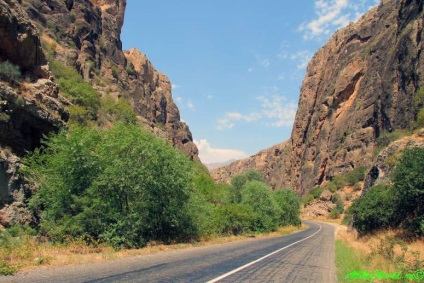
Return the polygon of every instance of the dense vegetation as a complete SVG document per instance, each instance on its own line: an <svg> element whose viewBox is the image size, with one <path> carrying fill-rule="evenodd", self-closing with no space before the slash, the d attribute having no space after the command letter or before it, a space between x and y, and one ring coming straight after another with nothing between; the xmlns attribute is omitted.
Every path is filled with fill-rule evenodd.
<svg viewBox="0 0 424 283"><path fill-rule="evenodd" d="M424 148L413 148L405 150L391 177L393 185L379 186L373 187L361 198L354 202L348 213L354 214L354 226L360 233L366 233L380 228L395 227L402 227L414 235L424 235Z"/></svg>
<svg viewBox="0 0 424 283"><path fill-rule="evenodd" d="M40 219L38 233L47 237L55 242L63 242L81 239L89 243L105 243L117 248L140 247L151 241L169 242L190 240L217 235L263 232L274 231L279 225L300 225L299 214L300 201L292 190L271 191L267 186L258 172L250 171L245 174L234 177L232 185L215 184L202 166L193 163L167 143L131 124L118 123L109 130L103 130L90 127L72 127L68 132L53 136L44 142L44 147L27 156L24 160L26 173L40 187L30 201L30 206Z"/></svg>

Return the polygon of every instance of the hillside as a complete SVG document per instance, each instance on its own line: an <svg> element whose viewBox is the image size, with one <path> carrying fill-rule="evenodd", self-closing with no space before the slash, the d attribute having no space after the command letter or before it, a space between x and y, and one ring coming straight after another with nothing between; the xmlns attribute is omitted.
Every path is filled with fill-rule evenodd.
<svg viewBox="0 0 424 283"><path fill-rule="evenodd" d="M414 102L424 79L422 75L423 69L422 45L423 29L423 1L403 1L382 1L380 5L372 9L359 20L336 32L325 45L315 54L310 62L301 88L299 104L289 144L290 148L269 166L276 168L274 173L269 175L266 170L262 172L268 183L276 187L292 187L300 194L304 194L315 186L325 184L335 176L363 166L369 167L373 159L377 140L386 133L404 129L412 129L417 118L419 107ZM235 165L231 165L211 174L221 181L225 179L217 176L232 176ZM237 168L251 168L246 160L238 163ZM270 157L274 154L272 150L265 150Z"/></svg>
<svg viewBox="0 0 424 283"><path fill-rule="evenodd" d="M187 125L181 121L179 111L172 98L171 84L167 76L157 71L144 54L135 49L123 52L120 34L124 19L126 0L65 1L57 0L47 1L35 0L0 0L0 60L1 66L0 87L0 224L6 225L12 221L31 223L32 217L26 210L26 200L34 189L32 185L27 184L17 172L20 165L20 159L27 151L31 151L40 146L42 137L52 132L58 132L73 123L89 124L102 128L109 128L115 120L123 119L132 120L133 115L136 123L141 127L168 141L183 152L192 160L199 161L197 147L194 145L192 135ZM16 77L8 77L12 70Z"/></svg>

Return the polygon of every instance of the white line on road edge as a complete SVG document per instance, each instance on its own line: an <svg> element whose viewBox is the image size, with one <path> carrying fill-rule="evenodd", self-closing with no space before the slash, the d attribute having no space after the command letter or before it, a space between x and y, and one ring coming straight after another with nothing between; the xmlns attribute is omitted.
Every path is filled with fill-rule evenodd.
<svg viewBox="0 0 424 283"><path fill-rule="evenodd" d="M220 276L205 283L214 283L238 272L244 269L261 261L277 253L294 245L301 242L306 240L314 236L318 233L319 233L321 229L321 225L316 224L319 225L319 230L313 234L303 239L286 246L277 250L258 259L240 267Z"/></svg>

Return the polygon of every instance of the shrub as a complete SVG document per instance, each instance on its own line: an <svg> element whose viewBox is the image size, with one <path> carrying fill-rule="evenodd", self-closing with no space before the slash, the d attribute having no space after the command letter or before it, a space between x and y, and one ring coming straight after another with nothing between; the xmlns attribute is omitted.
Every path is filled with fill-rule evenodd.
<svg viewBox="0 0 424 283"><path fill-rule="evenodd" d="M396 199L394 195L392 187L379 185L371 188L362 198L356 199L348 212L354 214L355 214L353 226L361 233L366 233L379 228L386 228L393 225L395 214L397 210L396 203Z"/></svg>
<svg viewBox="0 0 424 283"><path fill-rule="evenodd" d="M241 192L241 204L247 205L253 209L254 215L251 225L251 229L256 232L262 232L271 231L275 230L278 226L277 218L280 212L278 205L274 199L271 191L266 184L259 181L250 181L246 183Z"/></svg>
<svg viewBox="0 0 424 283"><path fill-rule="evenodd" d="M301 199L301 202L306 205L309 205L312 201L313 199L314 201L314 197L310 194L306 194L308 195L304 195Z"/></svg>
<svg viewBox="0 0 424 283"><path fill-rule="evenodd" d="M359 182L364 180L366 171L367 171L367 167L358 167L349 172L345 175L345 180L347 185L353 185Z"/></svg>
<svg viewBox="0 0 424 283"><path fill-rule="evenodd" d="M21 72L19 67L13 64L8 61L3 61L5 62L0 63L0 77L1 79L13 84L18 84L21 80Z"/></svg>
<svg viewBox="0 0 424 283"><path fill-rule="evenodd" d="M343 188L345 185L346 187L347 181L346 183L345 177L344 177L340 175L333 177L332 181L335 185L337 188L337 190Z"/></svg>
<svg viewBox="0 0 424 283"><path fill-rule="evenodd" d="M101 98L101 108L115 121L119 121L130 124L135 124L137 120L136 114L133 109L129 103L122 99L115 100L111 95L106 95Z"/></svg>
<svg viewBox="0 0 424 283"><path fill-rule="evenodd" d="M240 194L242 189L248 181L255 181L264 182L264 180L260 172L254 170L250 170L246 172L247 173L237 175L232 178L231 183L234 189L234 197L233 201L236 202L240 202L241 198Z"/></svg>
<svg viewBox="0 0 424 283"><path fill-rule="evenodd" d="M280 210L280 212L277 218L279 226L292 225L301 225L300 218L300 208L301 202L298 196L293 190L289 189L283 189L275 192L274 194L274 198Z"/></svg>
<svg viewBox="0 0 424 283"><path fill-rule="evenodd" d="M399 220L405 219L407 217L411 217L415 218L424 216L424 205L423 207L424 200L424 148L414 148L412 149L406 149L399 163L396 167L393 173L392 179L394 183L395 193L399 200L399 212L398 214Z"/></svg>
<svg viewBox="0 0 424 283"><path fill-rule="evenodd" d="M333 182L328 183L325 187L325 189L326 189L332 192L333 193L337 191L338 190L338 186L334 183L336 182L331 181Z"/></svg>
<svg viewBox="0 0 424 283"><path fill-rule="evenodd" d="M191 185L192 174L189 160L170 145L133 125L116 124L110 131L79 128L71 128L68 134L62 133L45 141L45 148L36 151L24 159L26 166L25 173L40 184L40 188L29 202L35 211L42 209L41 215L40 232L55 241L63 241L69 238L84 238L107 243L117 248L126 247L139 247L151 240L167 242L195 238L199 235L187 207L192 192Z"/></svg>
<svg viewBox="0 0 424 283"><path fill-rule="evenodd" d="M323 191L323 188L317 187L315 188L314 188L308 193L313 196L314 199L316 199L320 197Z"/></svg>
<svg viewBox="0 0 424 283"><path fill-rule="evenodd" d="M214 216L214 222L216 227L219 234L230 235L236 235L246 233L252 231L252 220L255 217L253 209L249 206L245 204L227 204L216 208Z"/></svg>
<svg viewBox="0 0 424 283"><path fill-rule="evenodd" d="M126 66L126 73L129 75L135 75L135 73L134 69L128 66L127 68Z"/></svg>
<svg viewBox="0 0 424 283"><path fill-rule="evenodd" d="M333 210L335 210L340 214L344 212L344 205L341 196L337 193L333 195L332 202L337 205L336 206Z"/></svg>

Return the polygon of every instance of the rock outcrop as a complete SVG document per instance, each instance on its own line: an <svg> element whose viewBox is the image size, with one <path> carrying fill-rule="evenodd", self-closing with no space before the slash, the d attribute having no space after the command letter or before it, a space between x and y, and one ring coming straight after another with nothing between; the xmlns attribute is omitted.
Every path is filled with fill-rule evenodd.
<svg viewBox="0 0 424 283"><path fill-rule="evenodd" d="M187 125L181 121L179 111L172 98L170 81L164 74L157 72L145 55L135 49L126 52L122 51L122 43L120 37L126 4L126 0L94 0L88 1L66 0L51 0L47 2L40 0L23 0L22 4L33 21L40 29L44 30L43 38L47 51L53 53L54 58L77 69L84 79L102 94L107 94L124 99L132 105L141 122L144 123L145 127L158 135L167 139L177 148L181 150L193 160L198 160L198 150L193 141L192 135Z"/></svg>
<svg viewBox="0 0 424 283"><path fill-rule="evenodd" d="M20 158L27 152L39 147L43 136L66 127L70 115L66 108L71 103L63 98L53 76L49 70L48 60L55 60L76 69L85 81L90 84L102 95L108 94L125 100L134 108L141 126L166 139L192 159L198 161L198 150L193 141L192 135L187 125L180 120L179 111L172 98L170 81L165 75L157 72L145 55L134 49L127 52L123 51L120 37L126 4L126 0L92 0L88 1L76 0L0 0L0 63L7 61L20 68L21 74L21 83L17 83L0 80L0 225L9 226L16 222L23 223L30 223L34 221L26 209L26 199L30 196L33 189L18 173Z"/></svg>
<svg viewBox="0 0 424 283"><path fill-rule="evenodd" d="M390 177L394 169L396 164L399 160L404 150L410 148L415 148L417 147L424 148L424 129L421 129L419 132L411 136L406 137L396 141L392 143L380 152L375 160L365 178L363 191L362 194L363 196L371 187L376 185L387 184L391 182Z"/></svg>
<svg viewBox="0 0 424 283"><path fill-rule="evenodd" d="M232 177L235 175L243 173L249 170L256 170L261 172L266 181L273 189L277 189L277 182L280 178L282 162L285 155L289 154L290 146L288 141L284 142L263 150L256 154L247 158L233 162L229 165L221 167L211 170L211 175L217 182L230 182Z"/></svg>
<svg viewBox="0 0 424 283"><path fill-rule="evenodd" d="M408 129L415 118L413 109L415 92L424 84L424 64L422 40L423 36L423 2L407 0L384 0L379 6L372 9L360 19L335 33L324 47L317 52L309 63L301 90L299 103L291 137L289 153L281 156L279 174L272 174L278 178L275 183L277 187L292 187L301 195L316 186L328 182L333 176L346 173L354 168L361 166L369 166L372 162L376 139L384 132L390 132L397 129Z"/></svg>
<svg viewBox="0 0 424 283"><path fill-rule="evenodd" d="M40 146L42 136L52 132L56 132L65 127L69 114L64 105L66 101L59 96L58 85L52 81L36 27L32 24L25 11L16 0L0 0L0 34L1 38L0 45L0 62L8 61L20 68L21 76L26 79L20 83L0 81L0 225L7 226L15 222L26 223L32 223L32 216L26 209L25 199L31 194L31 189L17 172L20 165L20 157L27 151L31 151Z"/></svg>

